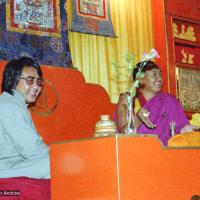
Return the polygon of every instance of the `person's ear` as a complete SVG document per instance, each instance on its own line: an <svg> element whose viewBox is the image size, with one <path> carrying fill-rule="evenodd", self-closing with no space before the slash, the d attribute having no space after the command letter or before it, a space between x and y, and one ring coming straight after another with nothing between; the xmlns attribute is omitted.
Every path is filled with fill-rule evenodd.
<svg viewBox="0 0 200 200"><path fill-rule="evenodd" d="M143 77L140 81L139 88L143 88L145 85L145 79Z"/></svg>
<svg viewBox="0 0 200 200"><path fill-rule="evenodd" d="M144 84L144 79L143 77L140 81L141 84Z"/></svg>

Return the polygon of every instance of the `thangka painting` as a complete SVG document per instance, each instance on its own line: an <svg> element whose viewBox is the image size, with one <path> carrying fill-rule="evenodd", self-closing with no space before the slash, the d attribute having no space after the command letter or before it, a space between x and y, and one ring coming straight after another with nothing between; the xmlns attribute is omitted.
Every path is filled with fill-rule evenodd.
<svg viewBox="0 0 200 200"><path fill-rule="evenodd" d="M178 67L178 96L180 101L183 106L185 111L190 112L200 112L200 70L197 70L189 68L184 68Z"/></svg>
<svg viewBox="0 0 200 200"><path fill-rule="evenodd" d="M35 35L44 36L42 35L57 37L61 37L60 28L60 15L59 0L8 0L6 6L6 20L7 30L10 31L19 32L23 33L26 32Z"/></svg>
<svg viewBox="0 0 200 200"><path fill-rule="evenodd" d="M28 56L34 58L38 63L46 65L67 67L71 66L71 57L69 47L68 35L67 12L66 0L14 0L4 1L0 0L0 60L9 60L23 56Z"/></svg>
<svg viewBox="0 0 200 200"><path fill-rule="evenodd" d="M73 0L73 11L72 24L71 31L84 33L91 34L106 36L114 37L115 35L113 27L111 20L110 9L110 4L109 0Z"/></svg>

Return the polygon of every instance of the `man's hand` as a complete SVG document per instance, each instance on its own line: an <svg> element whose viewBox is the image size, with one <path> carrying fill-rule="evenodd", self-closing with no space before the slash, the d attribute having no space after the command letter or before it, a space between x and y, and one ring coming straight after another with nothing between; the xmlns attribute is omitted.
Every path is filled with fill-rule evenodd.
<svg viewBox="0 0 200 200"><path fill-rule="evenodd" d="M128 105L127 107L128 103L127 99L128 97L128 93L124 93L120 94L120 95L117 108L118 124L119 131L120 133L124 133L127 125L127 111Z"/></svg>
<svg viewBox="0 0 200 200"><path fill-rule="evenodd" d="M150 114L146 109L142 108L138 111L137 115L140 119L148 128L152 129L156 128L156 125L153 124L149 118Z"/></svg>

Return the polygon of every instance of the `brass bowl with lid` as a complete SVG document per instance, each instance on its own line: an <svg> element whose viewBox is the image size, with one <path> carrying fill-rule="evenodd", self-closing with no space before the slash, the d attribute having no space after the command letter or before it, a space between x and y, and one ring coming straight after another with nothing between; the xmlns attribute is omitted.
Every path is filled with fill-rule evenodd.
<svg viewBox="0 0 200 200"><path fill-rule="evenodd" d="M110 119L109 115L101 115L100 118L101 120L96 123L95 128L95 133L94 135L95 137L104 136L112 135L116 133L117 129L114 121L110 120Z"/></svg>

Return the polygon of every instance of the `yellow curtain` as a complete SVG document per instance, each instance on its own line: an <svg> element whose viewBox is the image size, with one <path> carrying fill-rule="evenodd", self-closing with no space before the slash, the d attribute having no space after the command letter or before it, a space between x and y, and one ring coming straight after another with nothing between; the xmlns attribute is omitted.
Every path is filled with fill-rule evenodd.
<svg viewBox="0 0 200 200"><path fill-rule="evenodd" d="M116 103L120 93L128 90L127 67L122 67L128 65L124 58L127 53L132 53L134 56L134 63L138 63L144 52L148 52L153 46L152 20L151 7L151 0L110 0L111 18L117 38L113 38L77 33L73 32L69 32L69 39L72 59L74 67L77 67L84 75L87 82L100 84L105 88L110 96L112 102ZM69 27L70 27L72 15L72 0L68 0ZM116 68L111 65L112 61L116 63Z"/></svg>

